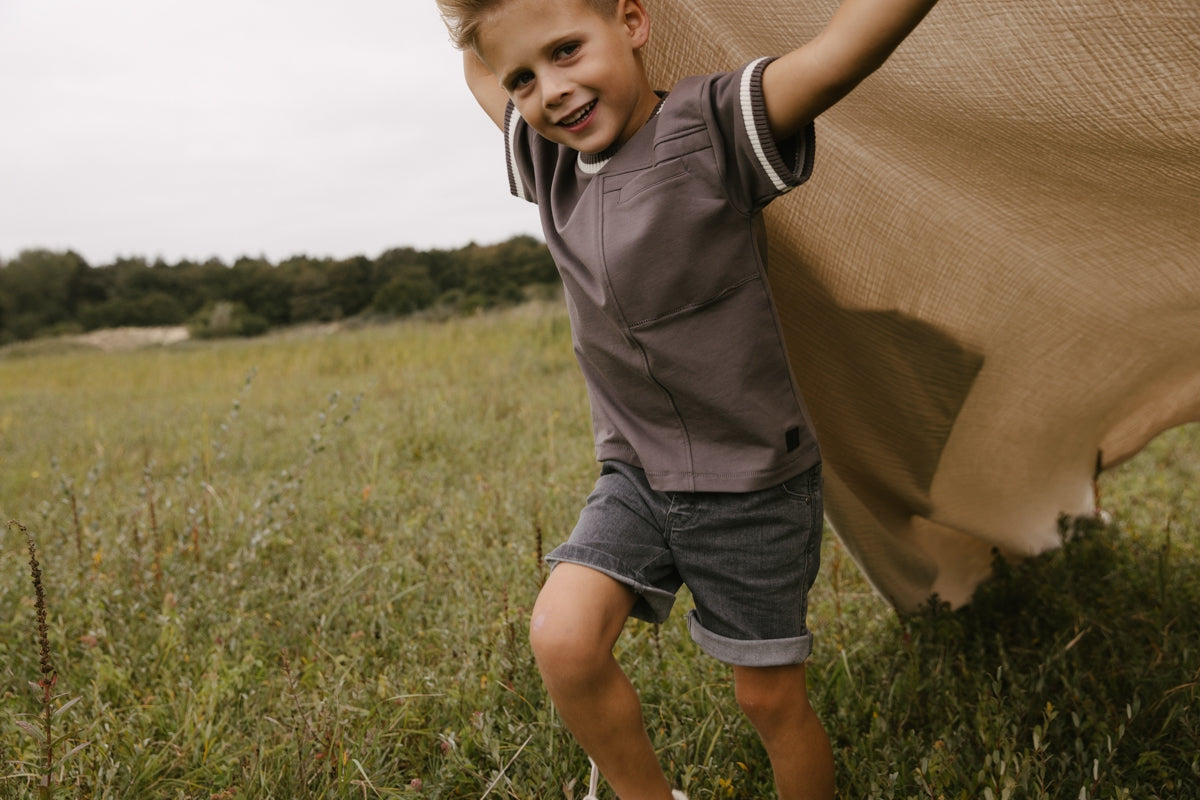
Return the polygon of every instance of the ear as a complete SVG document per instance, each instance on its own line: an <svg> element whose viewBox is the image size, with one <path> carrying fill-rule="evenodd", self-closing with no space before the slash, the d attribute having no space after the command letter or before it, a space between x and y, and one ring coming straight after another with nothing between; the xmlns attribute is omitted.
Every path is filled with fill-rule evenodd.
<svg viewBox="0 0 1200 800"><path fill-rule="evenodd" d="M648 42L650 29L650 19L642 0L619 0L617 12L622 23L628 31L633 49L640 49Z"/></svg>

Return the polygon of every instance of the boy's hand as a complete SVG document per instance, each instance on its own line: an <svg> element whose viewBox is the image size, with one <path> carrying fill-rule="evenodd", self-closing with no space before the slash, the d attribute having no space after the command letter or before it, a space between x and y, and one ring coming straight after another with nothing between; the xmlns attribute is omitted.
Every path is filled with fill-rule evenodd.
<svg viewBox="0 0 1200 800"><path fill-rule="evenodd" d="M463 51L464 61L464 74L468 87L482 108L498 127L503 130L505 113L509 97L495 76L474 52L469 48Z"/></svg>
<svg viewBox="0 0 1200 800"><path fill-rule="evenodd" d="M778 140L787 139L847 94L859 83L879 67L935 4L937 0L844 0L824 30L808 43L768 65L763 73L763 90L767 113L773 136Z"/></svg>

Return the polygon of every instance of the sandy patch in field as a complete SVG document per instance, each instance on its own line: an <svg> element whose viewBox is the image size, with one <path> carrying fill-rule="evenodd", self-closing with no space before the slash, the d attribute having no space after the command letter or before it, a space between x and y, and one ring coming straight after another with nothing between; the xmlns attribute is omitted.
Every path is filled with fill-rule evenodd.
<svg viewBox="0 0 1200 800"><path fill-rule="evenodd" d="M99 330L72 337L73 341L105 351L129 350L152 346L165 346L179 343L188 340L190 336L187 328L183 326L170 326L166 327L124 327Z"/></svg>

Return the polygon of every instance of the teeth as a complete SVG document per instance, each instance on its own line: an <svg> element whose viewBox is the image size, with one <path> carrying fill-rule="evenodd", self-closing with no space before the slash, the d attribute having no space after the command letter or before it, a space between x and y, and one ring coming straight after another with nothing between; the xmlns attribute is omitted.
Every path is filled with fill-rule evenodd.
<svg viewBox="0 0 1200 800"><path fill-rule="evenodd" d="M584 118L591 110L594 106L596 101L592 101L578 112L570 118L562 120L559 125L570 126L575 124Z"/></svg>

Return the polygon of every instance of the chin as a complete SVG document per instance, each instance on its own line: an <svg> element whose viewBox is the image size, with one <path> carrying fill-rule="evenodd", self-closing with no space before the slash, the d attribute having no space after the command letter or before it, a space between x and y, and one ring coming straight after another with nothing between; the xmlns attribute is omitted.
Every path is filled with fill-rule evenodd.
<svg viewBox="0 0 1200 800"><path fill-rule="evenodd" d="M555 126L547 126L539 128L535 128L544 138L581 153L592 155L599 154L610 148L616 143L618 138L617 134L593 133L583 136L572 135Z"/></svg>
<svg viewBox="0 0 1200 800"><path fill-rule="evenodd" d="M601 153L613 147L617 140L617 136L603 136L601 137L590 137L586 143L568 143L568 145L579 152L594 155Z"/></svg>

